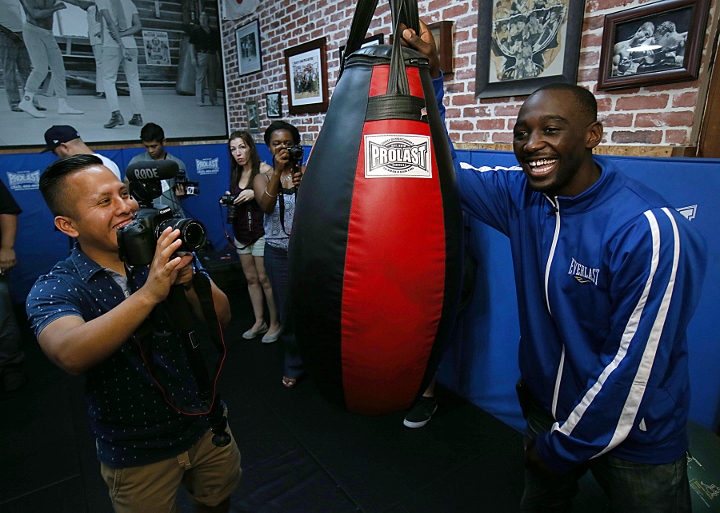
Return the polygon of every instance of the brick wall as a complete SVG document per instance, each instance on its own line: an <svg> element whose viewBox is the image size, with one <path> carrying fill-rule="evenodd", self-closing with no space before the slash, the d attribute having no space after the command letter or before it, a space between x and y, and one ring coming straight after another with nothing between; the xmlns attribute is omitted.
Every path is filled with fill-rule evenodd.
<svg viewBox="0 0 720 513"><path fill-rule="evenodd" d="M305 142L312 143L320 130L324 114L292 116L288 114L284 59L284 49L324 36L327 42L328 82L331 94L336 81L339 64L339 47L345 44L355 5L353 0L308 0L301 2L286 0L262 0L258 11L245 19L222 22L230 130L247 127L244 103L250 100L257 100L260 113L260 136L272 120L266 117L264 93L283 91L283 118L297 126ZM578 83L595 92L599 102L599 115L605 126L604 145L627 146L657 145L665 147L695 145L707 84L710 57L713 53L716 1L712 0L698 80L673 84L619 90L610 92L596 91L604 18L607 14L648 3L639 1L607 0L586 0L578 76ZM524 97L499 98L478 100L474 96L478 0L419 0L420 17L427 23L445 20L454 20L454 73L445 78L448 129L452 140L462 147L502 147L511 142L511 131L515 117ZM235 30L255 18L260 20L263 71L238 77ZM380 1L368 34L385 33L386 39L390 31L389 2Z"/></svg>

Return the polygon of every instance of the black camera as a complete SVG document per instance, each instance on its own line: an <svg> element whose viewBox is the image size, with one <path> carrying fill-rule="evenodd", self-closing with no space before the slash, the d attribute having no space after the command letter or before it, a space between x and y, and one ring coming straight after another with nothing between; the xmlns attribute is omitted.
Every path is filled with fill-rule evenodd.
<svg viewBox="0 0 720 513"><path fill-rule="evenodd" d="M169 160L157 161L139 162L128 167L126 171L130 193L138 202L141 208L132 222L116 231L120 258L130 266L143 266L151 263L155 253L157 239L168 226L180 230L179 238L182 242L181 251L195 251L203 247L206 241L206 231L199 221L187 218L175 218L170 207L159 210L152 207L154 199L162 194L161 180L172 178L177 174L178 168L177 163Z"/></svg>
<svg viewBox="0 0 720 513"><path fill-rule="evenodd" d="M203 247L206 241L205 229L201 223L193 219L173 217L171 209L168 207L160 210L143 209L138 212L135 220L117 231L117 236L120 258L131 266L143 266L151 263L155 253L157 240L163 231L168 227L180 230L179 238L182 242L180 251L195 251Z"/></svg>
<svg viewBox="0 0 720 513"><path fill-rule="evenodd" d="M237 199L238 195L228 194L224 194L220 199L220 204L227 206L227 223L232 224L236 218L238 209L234 202Z"/></svg>
<svg viewBox="0 0 720 513"><path fill-rule="evenodd" d="M301 163L304 155L304 148L300 145L295 145L288 148L289 153L291 158L298 163Z"/></svg>

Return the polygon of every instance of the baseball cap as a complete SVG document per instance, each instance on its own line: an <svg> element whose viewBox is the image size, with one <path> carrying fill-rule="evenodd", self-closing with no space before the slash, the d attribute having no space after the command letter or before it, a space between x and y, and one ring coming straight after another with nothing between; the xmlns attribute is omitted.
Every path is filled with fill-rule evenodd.
<svg viewBox="0 0 720 513"><path fill-rule="evenodd" d="M68 125L54 125L46 131L44 135L46 143L46 147L40 152L48 152L52 151L61 144L81 137L80 136L76 129Z"/></svg>

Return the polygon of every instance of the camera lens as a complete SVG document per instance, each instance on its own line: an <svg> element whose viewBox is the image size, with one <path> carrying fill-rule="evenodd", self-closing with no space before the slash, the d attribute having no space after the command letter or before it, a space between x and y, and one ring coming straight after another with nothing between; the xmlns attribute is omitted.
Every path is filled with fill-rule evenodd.
<svg viewBox="0 0 720 513"><path fill-rule="evenodd" d="M206 235L205 230L202 224L196 220L184 218L180 219L173 218L162 222L158 225L158 235L169 226L173 229L180 229L180 239L183 243L182 249L188 251L195 251L203 247L206 241Z"/></svg>

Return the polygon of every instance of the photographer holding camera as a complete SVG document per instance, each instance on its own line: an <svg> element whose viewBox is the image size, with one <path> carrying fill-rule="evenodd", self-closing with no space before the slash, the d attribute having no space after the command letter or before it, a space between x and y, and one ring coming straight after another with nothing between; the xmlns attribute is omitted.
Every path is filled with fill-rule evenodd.
<svg viewBox="0 0 720 513"><path fill-rule="evenodd" d="M292 228L297 194L305 169L302 165L303 149L299 144L300 138L297 128L285 121L275 121L265 130L264 139L273 157L273 170L258 174L252 182L256 201L265 214L264 225L266 245L265 250L265 265L279 314L282 327L281 337L285 346L285 367L282 382L285 387L292 388L304 371L304 365L300 356L293 329L290 323L287 283L288 271L288 252L289 238Z"/></svg>
<svg viewBox="0 0 720 513"><path fill-rule="evenodd" d="M77 155L57 160L46 169L40 178L40 191L54 216L57 229L78 240L71 255L37 280L27 299L28 317L42 349L54 363L69 373L85 375L85 393L103 477L111 491L111 498L115 512L174 512L179 486L184 484L198 512L229 512L230 497L241 477L240 455L234 440L226 438L224 446L215 446L209 416L184 414L172 404L151 376L139 332L148 317L152 318L164 306L169 295L182 294L192 312L212 326L214 316L218 325L226 325L230 320L230 307L226 296L210 281L211 304L205 309L200 303L199 277L204 271L192 268L193 254L177 252L184 243L180 231L169 226L159 233L150 265L129 269L121 259L118 244L118 232L133 224L138 205L126 186L93 155ZM173 359L153 348L152 359L164 362L168 371L183 378L194 374L190 358ZM169 342L167 351L182 346L181 334L168 330L164 335ZM176 396L175 390L168 390L167 396Z"/></svg>
<svg viewBox="0 0 720 513"><path fill-rule="evenodd" d="M186 195L185 185L187 181L187 172L184 162L167 151L165 147L167 141L163 128L155 123L147 123L142 128L140 134L141 141L146 150L145 152L135 156L130 160L129 165L145 161L155 161L170 160L176 163L179 169L176 177L166 180L162 180L162 194L155 203L156 207L169 206L176 217L186 217L180 202Z"/></svg>
<svg viewBox="0 0 720 513"><path fill-rule="evenodd" d="M261 172L265 173L273 171L270 166L261 162L251 135L246 131L235 131L230 135L228 146L231 161L230 190L220 199L220 203L227 207L227 222L233 226L234 242L248 286L248 290L255 319L254 324L241 336L249 340L263 334L262 343L273 343L279 338L281 327L271 285L265 270L264 261L265 240L264 235L264 214L255 200L253 185L254 178ZM264 320L263 295L267 303L270 321L269 327Z"/></svg>

